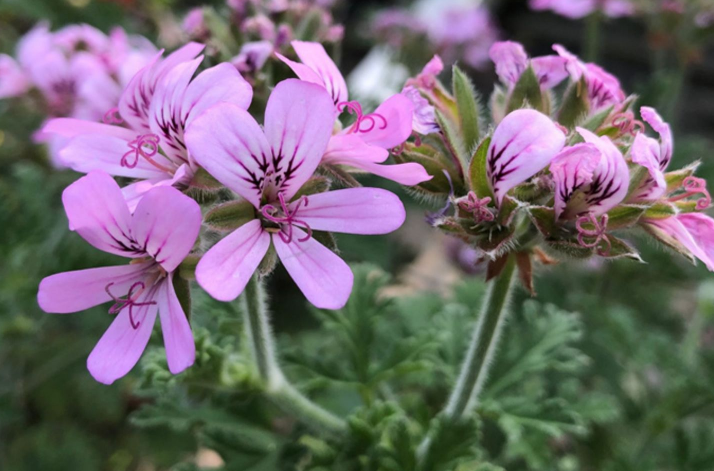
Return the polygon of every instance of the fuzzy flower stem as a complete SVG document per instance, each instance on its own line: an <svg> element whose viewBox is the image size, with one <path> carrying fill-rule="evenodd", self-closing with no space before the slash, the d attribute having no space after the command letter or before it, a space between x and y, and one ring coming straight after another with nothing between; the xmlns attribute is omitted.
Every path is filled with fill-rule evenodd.
<svg viewBox="0 0 714 471"><path fill-rule="evenodd" d="M265 387L265 391L272 401L285 412L293 415L298 419L318 432L335 433L344 433L346 428L344 421L316 404L301 393L287 380L281 369L277 360L274 337L272 332L262 283L258 280L257 276L253 276L246 287L242 299L242 307L247 333L256 367Z"/></svg>
<svg viewBox="0 0 714 471"><path fill-rule="evenodd" d="M475 406L490 369L494 355L499 343L502 328L508 313L508 305L513 289L513 283L516 264L514 256L510 256L503 270L489 285L487 293L482 306L482 311L473 332L473 336L460 371L457 383L451 394L448 402L441 414L450 424L459 420ZM431 458L432 450L430 437L427 437L420 446L419 451L421 465L420 469L426 471L431 468Z"/></svg>
<svg viewBox="0 0 714 471"><path fill-rule="evenodd" d="M596 11L588 16L586 20L585 37L585 57L588 62L596 62L598 59L601 37L600 33L602 20L601 13Z"/></svg>

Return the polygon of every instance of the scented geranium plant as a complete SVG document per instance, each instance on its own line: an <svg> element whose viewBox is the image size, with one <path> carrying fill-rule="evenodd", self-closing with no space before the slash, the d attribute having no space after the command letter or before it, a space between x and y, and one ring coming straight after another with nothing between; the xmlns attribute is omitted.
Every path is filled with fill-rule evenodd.
<svg viewBox="0 0 714 471"><path fill-rule="evenodd" d="M90 375L108 385L137 369L136 395L144 400L131 419L141 427L166 426L193 439L193 446L217 451L222 469L410 471L528 469L578 469L580 458L572 443L617 419L622 413L613 394L594 392L588 378L589 358L581 347L584 326L577 315L531 300L538 266L575 264L582 261L644 262L633 240L649 239L714 271L714 220L705 213L712 203L704 180L695 174L698 164L671 170L675 142L671 128L654 108L637 105L637 97L624 92L616 76L555 44L551 55L531 57L518 42L497 42L488 50L499 80L489 100L479 98L469 77L454 65L450 87L442 83L443 61L436 55L401 90L375 106L352 99L342 72L320 42L284 39L268 17L297 6L267 10L251 2L229 2L247 36L257 27L274 43L259 61L289 77L274 83L243 68L245 62L208 64L202 43L190 42L170 54L155 50L121 86L98 115L50 114L41 134L58 142L56 157L66 166L83 174L63 191L62 201L71 229L94 248L130 262L53 274L40 281L37 304L49 314L73 313L104 305L113 320L86 360ZM397 192L362 185L366 182L384 182L427 208L421 224L431 232L445 234L471 250L484 276L459 283L450 299L428 294L399 295L385 271L368 264L349 265L340 255L338 234L385 235L401 228L408 214ZM268 293L266 283L276 271L286 271L322 328L284 340L274 338L270 305L286 308L281 288ZM210 13L199 11L184 26L213 47L222 39ZM20 67L13 63L0 85L19 93L24 86ZM158 316L164 347L148 347ZM173 469L202 469L201 464L185 461ZM623 327L620 338L637 339L636 333ZM321 27L331 24L331 17L321 16Z"/></svg>

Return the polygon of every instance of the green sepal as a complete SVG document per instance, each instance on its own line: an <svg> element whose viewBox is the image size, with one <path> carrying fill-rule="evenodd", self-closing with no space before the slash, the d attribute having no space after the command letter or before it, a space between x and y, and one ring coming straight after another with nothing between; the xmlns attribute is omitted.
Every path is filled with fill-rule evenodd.
<svg viewBox="0 0 714 471"><path fill-rule="evenodd" d="M234 200L216 206L207 212L204 218L204 223L209 227L218 231L231 231L236 229L255 218L255 207L249 202L245 200Z"/></svg>
<svg viewBox="0 0 714 471"><path fill-rule="evenodd" d="M172 279L173 287L179 302L189 322L191 321L191 304L190 281L181 276L180 271L176 271L173 275Z"/></svg>
<svg viewBox="0 0 714 471"><path fill-rule="evenodd" d="M520 206L518 201L508 195L505 195L501 202L496 219L497 223L504 226L509 225L512 221L515 215L517 210Z"/></svg>
<svg viewBox="0 0 714 471"><path fill-rule="evenodd" d="M461 133L467 151L473 150L476 146L480 138L479 123L479 100L472 82L455 64L453 70L453 74L452 87L458 111Z"/></svg>
<svg viewBox="0 0 714 471"><path fill-rule="evenodd" d="M678 212L675 206L667 202L661 201L654 204L647 208L643 215L644 219L664 219L675 216Z"/></svg>
<svg viewBox="0 0 714 471"><path fill-rule="evenodd" d="M317 175L312 177L306 182L302 186L298 191L293 197L290 201L295 201L304 196L308 196L325 192L329 190L331 182L328 178L324 176Z"/></svg>
<svg viewBox="0 0 714 471"><path fill-rule="evenodd" d="M580 126L585 129L589 130L594 133L603 125L612 112L615 106L610 106L596 113L592 116L585 120Z"/></svg>
<svg viewBox="0 0 714 471"><path fill-rule="evenodd" d="M701 163L700 161L696 161L684 168L675 171L667 172L665 175L665 179L667 186L667 194L675 191L681 189L685 179L688 177L693 176L697 169Z"/></svg>
<svg viewBox="0 0 714 471"><path fill-rule="evenodd" d="M258 266L257 271L260 277L264 277L270 274L274 270L278 262L278 258L272 239L268 250Z"/></svg>
<svg viewBox="0 0 714 471"><path fill-rule="evenodd" d="M506 227L502 226L493 226L481 239L477 241L477 246L486 253L489 257L494 258L502 254L504 248L513 240L515 233L514 228L510 226Z"/></svg>
<svg viewBox="0 0 714 471"><path fill-rule="evenodd" d="M468 167L468 156L465 149L465 144L458 130L452 122L440 111L436 109L436 116L437 122L443 134L445 140L449 149L455 157L464 173Z"/></svg>
<svg viewBox="0 0 714 471"><path fill-rule="evenodd" d="M407 149L398 154L394 154L393 157L396 163L407 163L412 162L417 163L423 166L428 174L432 176L432 179L416 185L417 189L431 195L448 196L451 192L451 188L452 184L455 192L459 192L463 190L464 186L459 172L451 160L444 155L437 149L427 145L423 145L419 147L408 146ZM451 185L444 172L448 173L452 183Z"/></svg>
<svg viewBox="0 0 714 471"><path fill-rule="evenodd" d="M650 236L675 252L685 257L692 263L696 263L696 260L694 256L687 248L674 238L659 228L651 224L641 224L641 226Z"/></svg>
<svg viewBox="0 0 714 471"><path fill-rule="evenodd" d="M553 238L559 231L559 227L556 222L555 211L553 208L545 206L532 206L527 209L531 220L541 234L546 238Z"/></svg>
<svg viewBox="0 0 714 471"><path fill-rule="evenodd" d="M515 110L529 106L541 112L548 113L544 106L544 102L540 84L538 79L533 69L529 66L521 75L518 81L515 85L510 95L506 109L507 114Z"/></svg>
<svg viewBox="0 0 714 471"><path fill-rule="evenodd" d="M610 260L626 258L641 263L645 263L640 256L639 252L634 248L624 241L612 235L608 234L608 238L610 242L609 250L605 253L599 255ZM598 246L603 249L606 248L606 244L604 241Z"/></svg>
<svg viewBox="0 0 714 471"><path fill-rule="evenodd" d="M469 186L472 191L480 198L489 197L494 198L494 196L487 175L487 164L488 152L491 140L491 137L486 137L477 148L470 162L468 174Z"/></svg>
<svg viewBox="0 0 714 471"><path fill-rule="evenodd" d="M552 250L571 258L584 259L589 258L595 253L593 248L582 247L577 241L567 240L545 240L547 247Z"/></svg>
<svg viewBox="0 0 714 471"><path fill-rule="evenodd" d="M637 190L641 188L644 183L649 176L649 171L644 167L637 164L631 164L629 167L630 180L629 183L628 192L625 198L625 201L628 201L631 197Z"/></svg>
<svg viewBox="0 0 714 471"><path fill-rule="evenodd" d="M587 95L587 84L583 78L579 82L571 84L565 93L562 104L558 113L558 117L557 121L562 125L570 129L574 128L583 118L589 111L590 107Z"/></svg>
<svg viewBox="0 0 714 471"><path fill-rule="evenodd" d="M200 260L201 256L191 254L186 257L181 263L178 268L177 273L183 278L187 280L194 280L196 267Z"/></svg>
<svg viewBox="0 0 714 471"><path fill-rule="evenodd" d="M195 173L189 184L189 187L196 188L203 190L219 190L224 186L203 168L199 168Z"/></svg>
<svg viewBox="0 0 714 471"><path fill-rule="evenodd" d="M613 230L628 228L634 226L644 214L647 209L647 206L635 205L620 205L607 213L608 217L608 221L607 228Z"/></svg>

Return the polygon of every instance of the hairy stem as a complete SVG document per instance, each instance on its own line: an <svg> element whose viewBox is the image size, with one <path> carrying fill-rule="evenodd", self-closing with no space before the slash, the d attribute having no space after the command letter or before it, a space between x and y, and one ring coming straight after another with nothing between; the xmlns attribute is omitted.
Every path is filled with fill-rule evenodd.
<svg viewBox="0 0 714 471"><path fill-rule="evenodd" d="M588 16L586 20L585 39L585 57L588 62L596 62L598 59L601 38L600 37L600 32L602 20L601 14L598 12L594 12Z"/></svg>
<svg viewBox="0 0 714 471"><path fill-rule="evenodd" d="M246 329L257 371L264 383L266 392L273 402L285 412L291 414L304 423L317 431L333 433L341 433L345 431L346 425L344 421L313 402L301 393L288 381L280 368L275 350L275 343L272 332L262 284L255 275L248 283L242 297Z"/></svg>
<svg viewBox="0 0 714 471"><path fill-rule="evenodd" d="M482 307L482 311L474 329L472 339L463 362L456 385L453 390L446 406L441 414L448 422L454 423L475 406L484 383L488 376L493 357L498 345L502 328L508 312L508 304L513 288L513 283L516 264L514 256L510 256L500 275L490 282ZM431 445L431 437L427 437L420 446L419 452L423 470L430 470L431 455L433 451Z"/></svg>

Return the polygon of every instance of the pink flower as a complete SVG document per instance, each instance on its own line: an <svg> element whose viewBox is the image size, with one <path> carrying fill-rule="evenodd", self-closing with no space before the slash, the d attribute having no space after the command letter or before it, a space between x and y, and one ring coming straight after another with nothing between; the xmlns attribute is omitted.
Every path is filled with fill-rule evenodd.
<svg viewBox="0 0 714 471"><path fill-rule="evenodd" d="M663 235L672 239L693 255L704 263L710 271L714 271L714 219L704 214L698 213L686 213L663 219L653 219L646 221L652 231L653 229Z"/></svg>
<svg viewBox="0 0 714 471"><path fill-rule="evenodd" d="M18 96L24 94L30 87L30 83L27 76L22 70L17 62L11 57L4 54L0 54L0 99L5 98Z"/></svg>
<svg viewBox="0 0 714 471"><path fill-rule="evenodd" d="M380 165L389 157L389 149L397 147L404 143L411 135L414 107L411 100L402 94L393 95L384 102L372 113L364 114L360 104L355 101L348 101L348 92L344 78L337 67L319 43L293 41L292 44L302 63L294 62L279 54L278 57L292 69L301 80L319 85L326 89L334 104L334 118L345 110L356 117L356 121L331 139L322 163L344 165L357 168L393 180L404 185L415 185L432 178L420 164L410 163L394 165Z"/></svg>
<svg viewBox="0 0 714 471"><path fill-rule="evenodd" d="M203 57L193 59L204 46L194 43L190 43L162 60L158 54L152 62L138 73L123 92L117 112L108 115L108 120L114 124L101 124L75 119L63 118L51 120L43 129L43 133L53 133L70 139L60 153L65 163L76 171L83 172L101 170L110 174L141 180L124 188L123 192L132 209L144 193L153 187L186 183L190 180L197 167L184 145L184 131L190 122L210 107L218 103L228 102L247 109L252 97L252 89L233 66L223 63L202 72L191 80Z"/></svg>
<svg viewBox="0 0 714 471"><path fill-rule="evenodd" d="M558 14L569 18L576 19L585 17L597 11L601 11L606 15L613 18L625 16L629 16L635 13L635 8L632 0L530 0L530 7L535 10L550 10Z"/></svg>
<svg viewBox="0 0 714 471"><path fill-rule="evenodd" d="M568 72L565 67L567 59L557 56L546 56L530 59L520 43L508 41L494 43L489 54L496 67L496 71L501 81L511 87L515 85L530 64L543 89L549 89L555 87L568 77Z"/></svg>
<svg viewBox="0 0 714 471"><path fill-rule="evenodd" d="M396 196L386 190L366 188L345 189L295 198L296 193L313 174L325 152L332 131L334 119L334 103L323 87L296 80L286 80L276 86L267 102L264 129L246 111L232 104L217 105L195 120L186 133L186 141L192 154L203 167L223 184L250 202L256 208L256 218L242 226L216 244L202 258L197 267L196 276L200 285L215 298L224 301L232 300L240 294L272 244L283 265L310 302L321 308L336 309L345 305L352 287L353 276L348 266L335 254L312 237L313 230L362 234L384 234L399 228L405 219L405 208Z"/></svg>
<svg viewBox="0 0 714 471"><path fill-rule="evenodd" d="M426 22L428 37L442 55L453 61L460 59L473 68L483 67L489 60L489 48L498 38L499 34L488 9L481 6L444 9L436 18L431 18Z"/></svg>
<svg viewBox="0 0 714 471"><path fill-rule="evenodd" d="M434 89L437 84L437 78L445 68L442 60L439 55L434 55L431 60L427 63L417 77L407 80L406 86L413 86L424 92L428 92Z"/></svg>
<svg viewBox="0 0 714 471"><path fill-rule="evenodd" d="M204 37L208 33L204 18L203 8L199 7L195 7L186 14L182 23L182 30L192 38Z"/></svg>
<svg viewBox="0 0 714 471"><path fill-rule="evenodd" d="M622 154L608 137L599 137L587 130L578 127L578 131L584 139L585 143L566 148L551 163L550 169L555 185L555 206L556 217L572 218L587 213L597 216L604 214L622 202L627 194L629 182L629 170Z"/></svg>
<svg viewBox="0 0 714 471"><path fill-rule="evenodd" d="M553 48L558 54L566 60L566 68L573 81L579 81L583 77L588 87L588 96L590 104L590 110L593 112L608 106L621 104L627 97L621 87L619 80L613 75L606 71L596 64L592 63L584 63L576 56L560 45L554 45Z"/></svg>
<svg viewBox="0 0 714 471"><path fill-rule="evenodd" d="M639 189L633 195L633 201L655 201L664 195L667 188L664 173L671 160L673 152L673 137L670 127L653 108L643 106L640 110L642 117L660 136L659 141L647 136L643 133L637 133L631 149L631 158L633 162L647 168L649 176Z"/></svg>
<svg viewBox="0 0 714 471"><path fill-rule="evenodd" d="M248 42L243 45L238 55L230 61L236 67L238 71L244 74L253 74L262 69L267 60L273 52L273 44L268 41L258 41L254 42Z"/></svg>
<svg viewBox="0 0 714 471"><path fill-rule="evenodd" d="M106 252L132 259L128 265L97 268L56 274L43 279L39 286L38 303L43 310L49 313L69 313L81 311L113 300L115 304L108 311L117 316L88 358L87 365L90 372L97 381L110 384L128 373L138 361L149 340L158 311L160 316L169 369L174 375L194 364L195 348L190 327L174 290L172 279L174 272L192 248L201 227L201 212L197 203L172 188L159 188L151 190L141 201L132 216L115 181L103 172L92 172L68 187L63 194L63 201L71 229L78 232L91 245Z"/></svg>
<svg viewBox="0 0 714 471"><path fill-rule="evenodd" d="M439 132L440 129L437 123L435 109L421 94L414 86L405 86L401 93L411 101L414 108L412 127L413 131L419 134L424 135Z"/></svg>
<svg viewBox="0 0 714 471"><path fill-rule="evenodd" d="M487 174L495 197L499 205L508 191L523 182L532 177L549 165L565 144L565 134L549 117L537 111L529 109L521 109L508 114L501 122L495 130L488 150L487 165Z"/></svg>

